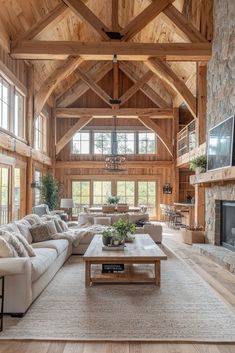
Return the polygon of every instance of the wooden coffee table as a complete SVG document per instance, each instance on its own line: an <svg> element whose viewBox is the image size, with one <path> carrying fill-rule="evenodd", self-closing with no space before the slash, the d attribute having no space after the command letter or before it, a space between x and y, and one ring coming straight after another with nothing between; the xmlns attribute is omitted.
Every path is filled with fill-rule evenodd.
<svg viewBox="0 0 235 353"><path fill-rule="evenodd" d="M93 239L83 257L85 264L85 283L87 288L93 283L153 283L160 286L161 277L160 260L167 260L167 257L164 253L148 234L137 234L133 243L127 243L124 251L106 251L102 250L102 236L98 233ZM121 273L107 273L103 274L100 268L97 269L98 266L91 266L99 264L125 264L125 271ZM152 264L155 266L147 266L149 269L144 271L144 264Z"/></svg>

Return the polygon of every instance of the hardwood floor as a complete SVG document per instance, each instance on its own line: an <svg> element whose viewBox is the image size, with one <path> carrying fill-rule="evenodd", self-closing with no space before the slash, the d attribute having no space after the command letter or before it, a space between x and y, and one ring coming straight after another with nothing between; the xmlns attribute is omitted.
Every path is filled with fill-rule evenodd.
<svg viewBox="0 0 235 353"><path fill-rule="evenodd" d="M214 344L192 343L172 343L166 342L162 343L130 342L81 342L37 341L31 341L8 340L4 341L0 341L0 353L235 353L235 344ZM183 244L180 239L180 232L166 228L164 228L165 245L170 248L173 252L190 266L221 295L227 303L231 304L231 308L235 308L235 276L230 273L226 270L209 259L204 257L192 250L190 246Z"/></svg>

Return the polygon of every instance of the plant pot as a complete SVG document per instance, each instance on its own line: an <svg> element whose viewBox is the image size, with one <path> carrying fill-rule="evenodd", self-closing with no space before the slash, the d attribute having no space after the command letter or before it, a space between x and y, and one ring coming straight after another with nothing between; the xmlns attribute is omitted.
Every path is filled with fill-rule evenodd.
<svg viewBox="0 0 235 353"><path fill-rule="evenodd" d="M111 242L112 237L111 239L111 237L106 237L102 236L102 239L104 246L108 246Z"/></svg>
<svg viewBox="0 0 235 353"><path fill-rule="evenodd" d="M195 174L198 175L206 171L205 170L203 167L197 167L195 170Z"/></svg>
<svg viewBox="0 0 235 353"><path fill-rule="evenodd" d="M205 241L205 233L204 231L200 231L184 229L185 230L181 230L182 239L184 243L191 245L194 243L204 243Z"/></svg>

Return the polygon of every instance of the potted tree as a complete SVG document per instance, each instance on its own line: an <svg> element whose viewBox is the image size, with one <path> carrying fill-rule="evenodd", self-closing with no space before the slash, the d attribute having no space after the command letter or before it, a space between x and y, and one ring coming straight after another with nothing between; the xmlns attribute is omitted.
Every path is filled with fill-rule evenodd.
<svg viewBox="0 0 235 353"><path fill-rule="evenodd" d="M202 173L206 171L206 167L207 163L206 156L204 155L202 155L197 157L192 160L191 159L190 165L190 169L196 172L194 173L197 174Z"/></svg>
<svg viewBox="0 0 235 353"><path fill-rule="evenodd" d="M50 211L55 210L58 206L59 202L60 186L57 180L50 174L43 175L40 181L40 185L42 200L44 203L48 205Z"/></svg>

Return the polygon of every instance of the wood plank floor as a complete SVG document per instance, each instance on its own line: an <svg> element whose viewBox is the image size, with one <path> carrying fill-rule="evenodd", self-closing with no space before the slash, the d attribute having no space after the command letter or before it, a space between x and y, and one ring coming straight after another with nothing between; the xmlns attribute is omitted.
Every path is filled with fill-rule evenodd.
<svg viewBox="0 0 235 353"><path fill-rule="evenodd" d="M0 353L235 353L235 344L220 344L186 343L160 343L130 342L83 342L79 343L75 342L43 341L29 341L17 340L13 341L8 340L4 341L0 341ZM226 270L209 259L193 251L191 247L181 243L180 232L165 228L164 231L165 243L173 252L190 266L206 281L216 290L227 303L231 305L231 308L235 308L235 276L230 273Z"/></svg>

